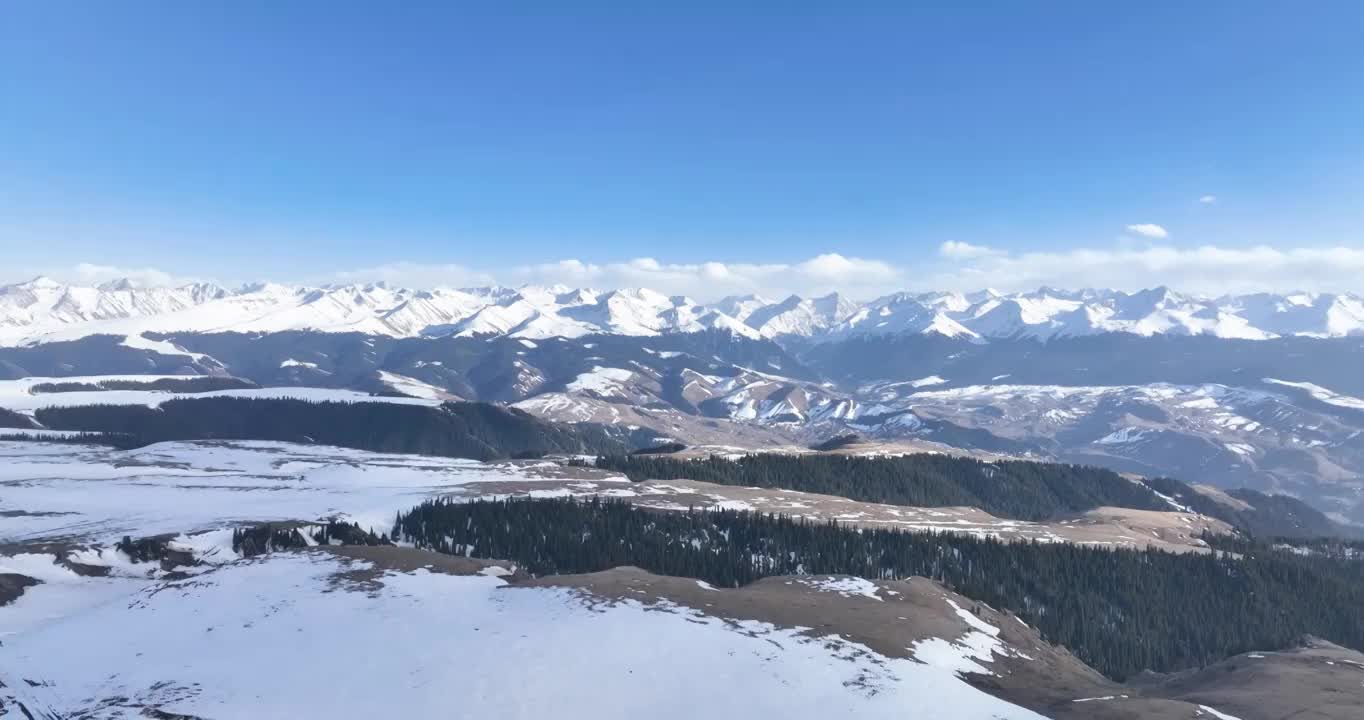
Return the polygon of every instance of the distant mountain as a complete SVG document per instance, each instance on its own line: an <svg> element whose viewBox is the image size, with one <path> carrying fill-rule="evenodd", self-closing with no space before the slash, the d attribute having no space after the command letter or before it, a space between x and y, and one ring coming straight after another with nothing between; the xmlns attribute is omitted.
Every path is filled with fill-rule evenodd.
<svg viewBox="0 0 1364 720"><path fill-rule="evenodd" d="M1364 301L1353 295L1266 294L1203 298L1160 287L1138 292L1042 288L1028 293L896 293L862 303L835 294L817 298L738 296L707 304L643 289L607 291L562 287L408 290L379 284L313 288L258 284L232 290L205 284L156 289L124 281L79 288L41 279L0 288L0 378L142 375L230 375L267 387L314 387L504 404L550 420L607 425L647 441L754 447L806 445L853 432L872 441L1075 461L1144 474L1167 474L1189 482L1290 494L1341 520L1364 522L1364 322ZM30 419L6 417L0 423L23 429Z"/></svg>
<svg viewBox="0 0 1364 720"><path fill-rule="evenodd" d="M1162 287L1132 293L1098 289L1071 291L1046 288L1020 293L898 293L860 303L836 294L817 298L789 297L777 301L756 296L729 297L711 304L643 289L599 290L539 286L417 290L374 284L315 287L255 284L231 290L205 283L171 288L142 286L125 279L90 287L65 285L43 277L26 282L0 287L0 345L67 340L98 334L127 336L133 344L145 332L277 332L293 330L353 332L394 337L445 336L505 336L534 339L605 334L640 336L719 330L746 337L832 339L861 335L923 334L974 339L1027 338L1045 339L1113 333L1196 336L1258 340L1287 336L1340 337L1364 333L1364 298L1353 294L1260 294L1211 298L1180 293Z"/></svg>
<svg viewBox="0 0 1364 720"><path fill-rule="evenodd" d="M553 421L603 425L650 445L659 442L748 447L804 446L849 433L900 449L963 450L1094 464L1145 475L1169 475L1191 483L1291 494L1338 519L1364 523L1364 381L1357 369L1364 358L1364 338L1282 338L1254 341L1199 336L1110 334L1051 339L992 339L917 334L775 341L713 331L642 336L603 334L577 338L443 337L403 338L340 332L180 333L144 339L146 347L130 347L115 335L0 349L0 378L25 378L130 375L229 375L266 387L317 388L504 404ZM42 408L45 397L25 394L32 381L0 382L0 409ZM147 402L143 397L94 392L86 402ZM12 417L1 424L31 428L29 417Z"/></svg>

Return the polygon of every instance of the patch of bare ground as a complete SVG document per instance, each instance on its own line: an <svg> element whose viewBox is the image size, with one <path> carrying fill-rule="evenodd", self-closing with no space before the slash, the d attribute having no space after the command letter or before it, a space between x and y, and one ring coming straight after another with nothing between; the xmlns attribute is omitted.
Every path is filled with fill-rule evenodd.
<svg viewBox="0 0 1364 720"><path fill-rule="evenodd" d="M1233 528L1220 521L1190 513L1136 510L1103 506L1071 519L1037 522L1004 519L972 507L916 507L863 502L836 496L772 489L736 487L686 480L638 482L639 498L630 501L646 506L674 507L678 505L748 507L761 512L785 514L821 522L831 520L857 526L986 535L1012 540L1066 541L1081 544L1158 548L1177 552L1207 550L1206 544L1197 537L1204 531L1229 534Z"/></svg>
<svg viewBox="0 0 1364 720"><path fill-rule="evenodd" d="M499 462L496 467L513 469L520 475L556 480L574 480L603 482L608 481L620 482L625 480L624 476L618 473L583 465L570 465L564 462L546 459L533 461L527 460L518 460Z"/></svg>
<svg viewBox="0 0 1364 720"><path fill-rule="evenodd" d="M966 679L991 694L1038 711L1084 696L1118 692L1122 687L1109 681L1061 649L1050 646L1013 615L997 611L952 592L930 580L916 577L905 581L875 581L875 598L856 593L831 590L817 582L829 576L797 576L769 577L737 589L715 589L691 579L655 575L631 566L597 573L536 578L517 583L516 587L569 587L582 591L589 602L611 603L629 600L663 607L680 606L721 619L733 621L753 620L802 630L812 638L835 636L863 645L886 657L911 658L915 644L935 637L954 642L973 631L948 600L1000 630L999 639L1016 654L996 655L989 668L993 675L970 675Z"/></svg>
<svg viewBox="0 0 1364 720"><path fill-rule="evenodd" d="M1007 651L985 664L991 674L967 674L964 679L984 691L1057 720L1210 720L1216 717L1208 708L1244 720L1357 720L1364 717L1364 655L1317 640L1298 650L1241 655L1205 669L1172 676L1153 676L1124 685L1104 678L1062 648L1051 646L1012 614L1000 612L955 593L930 580L875 581L875 598L854 592L838 592L818 583L828 576L770 577L737 589L717 589L692 579L655 575L631 566L596 573L519 579L508 588L565 587L578 590L589 605L635 601L660 611L692 611L727 621L756 621L802 630L813 639L835 636L861 644L886 657L911 658L915 644L934 637L956 642L973 629L948 600L996 628Z"/></svg>
<svg viewBox="0 0 1364 720"><path fill-rule="evenodd" d="M31 577L16 573L0 573L0 608L16 600L30 587L40 584L42 582Z"/></svg>
<svg viewBox="0 0 1364 720"><path fill-rule="evenodd" d="M39 540L20 542L0 542L0 556L14 555L24 553L37 553L63 556L71 551L85 547L81 544L60 539L54 540L43 539Z"/></svg>
<svg viewBox="0 0 1364 720"><path fill-rule="evenodd" d="M406 573L421 571L461 576L491 574L513 581L524 578L511 562L462 557L413 548L396 546L320 546L298 551L327 553L344 559L347 569L332 578L331 588L373 592L383 586L383 576L391 572Z"/></svg>
<svg viewBox="0 0 1364 720"><path fill-rule="evenodd" d="M797 454L821 454L859 456L888 456L929 453L990 460L1003 458L1007 456L980 450L958 448L936 442L912 438L893 440L877 440L861 439L830 450L814 450L809 445L787 442L758 446L747 444L733 444L739 441L732 437L721 439L720 444L693 444L684 450L668 456L681 459L703 459L714 455L736 457L748 454L764 453Z"/></svg>
<svg viewBox="0 0 1364 720"><path fill-rule="evenodd" d="M1206 552L1209 548L1199 537L1205 532L1216 534L1233 534L1235 529L1223 521L1194 513L1171 511L1157 511L1105 506L1091 510L1074 519L1047 524L1062 529L1059 533L1069 541L1095 544L1112 542L1113 538L1127 541L1118 544L1141 547L1148 547L1176 552L1193 551Z"/></svg>
<svg viewBox="0 0 1364 720"><path fill-rule="evenodd" d="M10 556L20 554L43 554L53 556L53 562L83 577L106 577L110 571L110 567L89 565L71 561L68 556L74 551L89 547L89 545L60 539L45 540L20 543L0 543L0 556Z"/></svg>
<svg viewBox="0 0 1364 720"><path fill-rule="evenodd" d="M1145 687L1149 693L1208 706L1243 720L1358 720L1364 717L1364 654L1313 638L1307 638L1302 647L1280 651L1244 653L1204 668L1163 677L1149 676L1133 684Z"/></svg>
<svg viewBox="0 0 1364 720"><path fill-rule="evenodd" d="M958 533L1021 541L1068 542L1097 546L1153 548L1175 552L1207 552L1209 547L1198 537L1205 531L1226 534L1234 531L1222 521L1191 513L1102 507L1065 519L1037 522L1000 518L980 509L968 507L917 507L864 502L837 496L770 488L729 486L691 480L654 480L636 483L621 483L617 475L571 480L517 481L513 480L472 483L457 489L460 496L513 496L558 495L615 497L644 508L668 511L714 508L746 509L821 522L832 520L859 527Z"/></svg>
<svg viewBox="0 0 1364 720"><path fill-rule="evenodd" d="M199 716L168 712L157 708L148 707L143 709L141 713L144 717L151 718L154 720L205 720Z"/></svg>
<svg viewBox="0 0 1364 720"><path fill-rule="evenodd" d="M1246 502L1230 495L1221 489L1205 484L1196 484L1191 486L1198 492L1220 503L1238 511L1245 511L1252 510L1253 506Z"/></svg>
<svg viewBox="0 0 1364 720"><path fill-rule="evenodd" d="M1128 690L1120 690L1118 694L1080 698L1039 711L1055 720L1214 720L1215 716L1195 704L1182 701L1132 695Z"/></svg>
<svg viewBox="0 0 1364 720"><path fill-rule="evenodd" d="M70 512L29 511L21 510L5 510L0 512L0 518L35 517L51 517L75 515L78 513Z"/></svg>
<svg viewBox="0 0 1364 720"><path fill-rule="evenodd" d="M897 455L926 453L950 455L956 457L970 457L987 461L1012 457L1007 455L983 450L954 447L946 444L910 438L894 440L877 440L865 438L824 452L830 454L856 456Z"/></svg>

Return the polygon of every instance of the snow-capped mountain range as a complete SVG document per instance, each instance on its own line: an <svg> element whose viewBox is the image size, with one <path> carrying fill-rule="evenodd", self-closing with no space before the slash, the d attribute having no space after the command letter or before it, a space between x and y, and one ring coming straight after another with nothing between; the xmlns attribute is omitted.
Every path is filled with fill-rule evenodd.
<svg viewBox="0 0 1364 720"><path fill-rule="evenodd" d="M599 333L644 336L717 329L750 338L831 337L912 333L976 339L1015 337L1049 338L1107 333L1199 335L1244 339L1266 339L1284 336L1341 337L1364 333L1364 298L1353 294L1260 294L1214 297L1184 294L1163 287L1141 291L1041 289L1009 294L994 291L898 293L859 303L837 294L816 298L789 297L778 301L756 296L731 297L709 304L646 289L600 290L537 286L415 290L376 284L315 287L255 284L232 290L204 283L173 287L144 287L123 279L88 288L39 278L0 287L0 344L11 345L74 339L95 334L139 336L144 332L274 332L292 330L355 332L394 337L447 336L576 337Z"/></svg>

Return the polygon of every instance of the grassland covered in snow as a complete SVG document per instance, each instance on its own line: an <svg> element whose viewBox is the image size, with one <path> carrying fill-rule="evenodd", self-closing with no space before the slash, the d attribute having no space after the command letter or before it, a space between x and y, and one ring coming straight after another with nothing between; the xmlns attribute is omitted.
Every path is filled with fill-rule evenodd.
<svg viewBox="0 0 1364 720"><path fill-rule="evenodd" d="M400 567L369 562L320 548L241 558L232 550L231 527L268 521L310 521L336 517L383 529L397 512L426 498L456 493L479 497L555 480L553 463L488 463L264 442L164 443L133 451L5 441L0 446L0 571L39 582L0 607L0 701L40 717L124 718L181 716L207 718L364 717L575 718L692 718L718 708L720 717L914 717L946 719L1041 717L969 686L949 666L878 654L854 642L754 620L732 621L674 604L599 600L569 588L516 586L498 566L463 574L427 563ZM112 546L123 536L169 536L168 546L190 564L136 563ZM867 581L827 578L817 584L835 597L876 596ZM599 476L587 485L604 492L626 479ZM386 548L403 557L424 557L418 550Z"/></svg>

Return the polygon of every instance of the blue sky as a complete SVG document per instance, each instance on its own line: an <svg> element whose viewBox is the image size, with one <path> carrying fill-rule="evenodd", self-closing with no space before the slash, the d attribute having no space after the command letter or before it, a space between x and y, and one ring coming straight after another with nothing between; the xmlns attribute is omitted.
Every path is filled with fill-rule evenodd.
<svg viewBox="0 0 1364 720"><path fill-rule="evenodd" d="M798 264L823 255L883 263L901 276L918 265L1085 252L1271 248L1278 252L1359 247L1364 210L1364 5L1354 2L975 3L975 9L933 4L676 3L629 9L622 3L128 2L21 2L7 4L0 27L0 241L11 267L59 272L78 263L159 270L177 277L298 279L434 268L500 278L528 265L569 260L600 269L647 256L665 267L721 263ZM1164 227L1165 238L1126 229L1142 223ZM944 253L944 243L966 243L980 251Z"/></svg>

